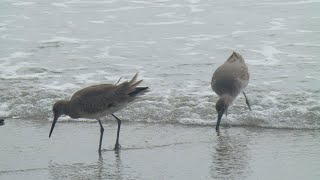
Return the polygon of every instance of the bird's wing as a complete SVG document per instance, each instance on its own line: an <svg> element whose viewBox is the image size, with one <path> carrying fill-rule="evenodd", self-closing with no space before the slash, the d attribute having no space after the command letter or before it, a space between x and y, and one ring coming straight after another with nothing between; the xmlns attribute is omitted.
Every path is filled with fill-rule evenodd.
<svg viewBox="0 0 320 180"><path fill-rule="evenodd" d="M70 101L73 105L73 107L76 107L77 111L87 113L99 113L105 111L110 108L115 107L119 107L119 104L124 104L134 99L130 94L130 93L134 92L136 87L143 81L141 80L136 82L138 73L130 81L126 81L118 85L108 84L103 84L91 86L78 91L73 95Z"/></svg>
<svg viewBox="0 0 320 180"><path fill-rule="evenodd" d="M99 85L96 85L85 88L78 91L73 95L70 101L76 109L78 111L84 112L87 113L98 113L103 111L111 107L116 103L122 100L121 94L116 93L117 89L117 85L107 84L103 84Z"/></svg>
<svg viewBox="0 0 320 180"><path fill-rule="evenodd" d="M217 68L213 75L211 83L212 89L219 95L225 94L226 93L232 95L237 95L248 83L249 79L249 75L248 70L245 64L236 64L238 65L226 63Z"/></svg>

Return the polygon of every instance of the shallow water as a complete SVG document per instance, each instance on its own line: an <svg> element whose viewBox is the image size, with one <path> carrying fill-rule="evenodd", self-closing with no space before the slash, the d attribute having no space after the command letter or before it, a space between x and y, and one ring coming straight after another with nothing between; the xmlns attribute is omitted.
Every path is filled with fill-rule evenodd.
<svg viewBox="0 0 320 180"><path fill-rule="evenodd" d="M223 128L228 128L229 133L235 133L231 138L232 144L246 144L244 138L238 140L235 135L253 137L255 131L264 133L253 141L264 143L270 148L265 150L260 146L243 147L246 154L231 157L235 159L244 156L252 157L251 169L229 176L235 179L263 179L272 173L264 169L271 169L282 177L287 174L292 179L303 175L312 178L318 175L313 170L319 171L319 165L315 160L314 154L305 152L319 150L320 110L320 70L320 34L319 15L320 0L299 1L253 0L215 2L202 0L157 0L153 1L135 0L126 1L112 0L85 1L81 0L60 0L56 2L39 0L22 1L10 0L2 0L0 6L0 116L6 119L5 125L0 127L0 141L8 144L1 148L1 172L14 170L7 176L20 178L19 174L29 175L31 179L37 175L55 178L49 169L53 166L55 172L65 168L77 172L84 161L89 160L83 166L88 169L88 174L92 174L91 165L98 173L101 161L92 161L92 149L74 155L81 160L49 166L47 160L58 161L52 152L53 159L47 158L49 151L47 146L57 143L57 140L47 139L50 121L52 121L52 105L56 100L69 98L71 94L83 87L99 83L115 83L123 75L123 80L130 79L138 70L145 86L150 86L151 91L117 115L127 123L140 122L144 125L184 126L189 125L193 128L210 131L217 119L214 107L217 97L210 88L211 77L214 71L234 51L240 52L249 66L251 78L246 92L251 103L252 111L248 111L243 97L239 96L221 122ZM81 137L87 135L72 126L94 126L89 130L96 132L96 122L84 119L79 123L69 118L62 118L57 122L67 127L63 130L55 129L54 135L60 135L61 144L55 149L71 151L65 155L72 155L73 147L65 147L69 131ZM221 141L214 135L207 140L213 146L201 155L200 159L210 160L209 154L218 154L213 149ZM129 165L131 171L124 177L152 177L152 174L144 176L145 171L136 169ZM173 175L184 162L178 161L162 177L189 177ZM168 151L175 152L173 157L191 156L183 152L183 146L171 146ZM207 169L203 178L229 177L222 174L224 170L214 170L222 173L210 175ZM199 147L188 147L190 152L197 152L210 145L200 143ZM16 142L24 142L19 147L33 154L29 156L15 148ZM29 129L27 135L21 134L26 127L45 135L37 137ZM126 160L125 156L133 156L137 151L123 151L121 159ZM27 164L17 163L22 167L12 168L17 161L28 157ZM304 169L299 163L310 165L306 173L299 173L299 168ZM279 155L262 154L261 150L282 153L283 157ZM139 155L144 153L153 156L158 150L143 150ZM117 159L112 152L107 152L105 159L113 158L115 164ZM296 142L301 146L297 150L302 156L296 156L294 149ZM189 171L180 170L195 178L201 174L190 175L192 167L190 164ZM163 154L152 163L168 159ZM287 156L283 155L288 146L292 149ZM144 164L137 164L140 168L155 167ZM79 145L76 137L68 140ZM36 152L43 156L37 163ZM271 165L261 166L262 162L269 161ZM239 167L240 165L231 163L227 167ZM290 138L299 136L299 143ZM34 145L27 145L26 136ZM286 166L291 173L280 170ZM153 177L162 178L160 171ZM159 162L159 168L164 168L164 162ZM160 142L169 143L168 139L164 140L160 138ZM198 133L187 137L202 136ZM110 172L115 173L111 170L104 173L104 177ZM309 149L303 149L304 142ZM200 162L196 161L196 166L201 166ZM138 137L134 142L141 142ZM280 161L278 157L287 158ZM113 120L110 116L105 120ZM221 136L223 140L229 136ZM229 170L227 175L235 171ZM19 133L13 136L9 133ZM177 133L184 133L183 129Z"/></svg>
<svg viewBox="0 0 320 180"><path fill-rule="evenodd" d="M218 137L213 127L207 126L181 125L127 122L123 123L120 140L123 149L117 154L112 150L115 140L117 126L115 122L104 122L105 130L102 155L100 158L97 152L99 136L99 123L71 122L58 124L52 137L48 140L48 130L51 122L37 123L31 120L27 123L16 120L11 120L1 127L0 135L1 139L0 156L0 179L122 179L303 179L317 179L320 175L320 158L318 154L320 147L319 137L320 131L316 130L292 130L236 127L223 127Z"/></svg>

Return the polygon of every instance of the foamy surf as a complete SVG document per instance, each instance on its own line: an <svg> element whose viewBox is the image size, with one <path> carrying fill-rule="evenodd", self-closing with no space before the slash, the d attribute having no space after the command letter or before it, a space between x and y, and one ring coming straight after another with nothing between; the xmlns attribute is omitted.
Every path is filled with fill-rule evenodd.
<svg viewBox="0 0 320 180"><path fill-rule="evenodd" d="M285 96L280 93L271 93L264 97L260 96L256 97L255 94L247 93L252 105L252 111L249 111L246 106L243 97L238 97L233 106L229 109L227 117L223 117L221 125L227 127L233 126L238 127L277 128L286 129L310 129L308 130L320 129L320 125L317 119L320 119L320 115L319 111L320 107L311 97L312 95L306 95L294 94ZM158 96L154 93L150 92L133 103L123 110L116 113L126 121L155 123L157 124L162 123L207 126L214 126L217 119L217 115L214 106L217 99L215 95L202 96L197 94L196 95L180 96L175 97L171 94L164 95L162 91L162 97ZM0 114L0 116L7 117L17 116L21 119L37 119L38 117L47 119L51 119L51 106L57 100L57 96L55 91L60 92L66 91L66 89L74 89L67 91L71 93L80 88L72 85L58 85L54 82L53 86L44 86L42 92L45 89L51 90L39 98L43 98L41 104L36 103L38 101L36 96L37 92L32 93L24 100L17 101L13 100L7 101L8 104L0 106L0 112L7 112ZM70 98L67 93L59 94L63 97L58 99L67 99ZM77 121L67 117L62 121ZM295 99L305 99L297 104ZM91 120L81 119L82 122L91 122ZM105 117L109 120L113 120L112 117ZM44 98L46 96L56 98ZM19 112L23 107L24 111ZM19 102L19 106L14 104ZM295 98L290 99L291 95ZM30 102L35 103L32 106Z"/></svg>

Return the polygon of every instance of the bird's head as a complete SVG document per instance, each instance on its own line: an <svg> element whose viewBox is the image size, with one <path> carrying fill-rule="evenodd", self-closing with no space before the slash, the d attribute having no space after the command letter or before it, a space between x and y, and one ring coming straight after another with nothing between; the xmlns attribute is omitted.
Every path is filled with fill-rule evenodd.
<svg viewBox="0 0 320 180"><path fill-rule="evenodd" d="M58 119L61 115L65 114L66 106L68 102L69 101L61 100L59 101L57 101L54 105L52 110L53 112L54 117L51 128L49 136L50 139L53 130Z"/></svg>
<svg viewBox="0 0 320 180"><path fill-rule="evenodd" d="M217 102L215 107L218 114L218 120L216 125L216 129L218 132L220 123L222 117L224 113L227 113L227 110L229 106L230 106L232 102L232 98L230 96L224 95L222 96L221 96Z"/></svg>

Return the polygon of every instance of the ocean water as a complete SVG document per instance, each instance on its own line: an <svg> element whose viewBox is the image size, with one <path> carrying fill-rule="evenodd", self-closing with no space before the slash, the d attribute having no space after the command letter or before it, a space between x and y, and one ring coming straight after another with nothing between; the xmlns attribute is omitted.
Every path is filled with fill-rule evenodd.
<svg viewBox="0 0 320 180"><path fill-rule="evenodd" d="M249 68L250 80L246 93L251 103L252 112L247 109L244 97L240 95L221 122L222 129L231 127L300 131L313 133L320 131L320 50L320 0L240 0L213 1L205 0L131 0L127 1L115 0L97 0L93 1L77 0L66 1L32 0L27 1L1 0L0 8L0 117L17 122L26 123L30 122L46 126L52 121L52 104L59 99L68 99L75 91L93 84L106 83L116 83L121 76L123 80L130 79L137 71L145 86L150 86L150 92L117 114L125 122L161 124L187 125L205 127L214 127L217 116L214 106L218 96L211 91L210 83L213 72L234 51L240 53L244 58ZM72 123L76 121L66 117L58 120ZM91 124L92 120L80 119L85 123ZM319 142L319 136L314 136L314 140ZM313 147L319 149L319 143ZM106 120L113 120L111 116Z"/></svg>
<svg viewBox="0 0 320 180"><path fill-rule="evenodd" d="M251 77L246 91L251 102L253 111L249 112L242 96L237 99L230 110L230 116L223 118L222 124L241 126L299 129L319 129L320 109L319 84L320 70L319 52L320 40L320 15L317 10L320 5L320 1L232 1L216 2L195 0L185 1L174 0L170 1L82 1L78 0L54 2L48 1L24 1L5 0L1 2L0 23L0 57L0 78L1 82L0 101L0 117L24 119L28 118L44 121L51 119L52 104L59 99L66 99L79 89L93 84L104 83L114 83L121 77L128 80L137 72L151 90L141 101L119 113L128 121L159 122L210 125L215 123L216 115L214 107L217 97L210 88L211 77L215 69L234 51L241 53L248 64Z"/></svg>

